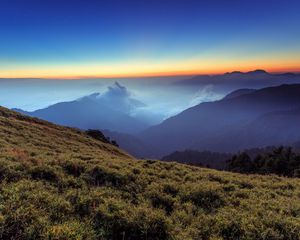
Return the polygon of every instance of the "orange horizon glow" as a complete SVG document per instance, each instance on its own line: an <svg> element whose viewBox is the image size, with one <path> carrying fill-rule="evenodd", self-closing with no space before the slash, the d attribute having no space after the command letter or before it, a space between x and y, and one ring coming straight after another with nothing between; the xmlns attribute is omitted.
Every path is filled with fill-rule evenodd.
<svg viewBox="0 0 300 240"><path fill-rule="evenodd" d="M272 73L277 73L292 72L296 73L300 72L300 59L290 58L277 60L277 58L260 60L256 59L240 60L223 58L225 59L206 59L198 60L194 59L183 61L159 61L155 62L143 61L127 63L112 63L108 64L98 63L72 64L53 65L49 64L44 66L28 65L30 66L11 66L7 69L0 68L0 78L33 78L56 79L73 79L96 78L127 78L150 77L185 76L206 74L213 75L223 74L227 72L239 71L244 72L252 71L258 69L262 69Z"/></svg>
<svg viewBox="0 0 300 240"><path fill-rule="evenodd" d="M270 73L276 74L287 73L300 73L300 68L294 68L270 69L262 67L257 68L237 69L233 69L214 71L200 71L194 70L186 71L154 72L125 74L119 73L107 75L106 74L92 75L35 75L37 74L32 75L14 74L6 76L0 74L0 79L26 79L30 78L35 79L50 79L61 80L59 79L70 80L90 79L101 78L111 79L118 78L136 78L159 77L173 77L184 76L207 75L220 75L228 72L232 72L236 71L245 72L253 71L259 69L264 70Z"/></svg>

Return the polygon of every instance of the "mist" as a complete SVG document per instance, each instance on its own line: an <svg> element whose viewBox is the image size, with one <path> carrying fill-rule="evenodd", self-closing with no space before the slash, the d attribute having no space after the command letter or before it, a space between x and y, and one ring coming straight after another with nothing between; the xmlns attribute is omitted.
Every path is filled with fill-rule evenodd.
<svg viewBox="0 0 300 240"><path fill-rule="evenodd" d="M189 108L204 102L209 102L219 100L231 92L240 89L248 88L255 89L283 84L288 84L300 82L300 75L291 73L283 74L273 74L260 70L248 72L234 72L221 75L178 76L174 77L154 77L132 78L120 78L76 79L72 80L66 79L0 79L0 105L10 108L16 108L28 111L32 111L50 106L56 103L73 101L97 92L101 98L105 103L116 110L121 111L150 125L155 125ZM138 104L139 106L132 106L132 104Z"/></svg>
<svg viewBox="0 0 300 240"><path fill-rule="evenodd" d="M57 103L72 101L96 93L108 104L127 112L131 116L141 119L151 125L157 124L169 117L175 115L184 110L205 101L212 101L222 98L225 94L215 90L213 85L209 84L192 88L190 86L184 87L173 84L180 81L191 77L166 77L162 78L144 78L98 79L63 80L51 79L0 79L0 105L9 108L16 108L28 111L33 111L44 108ZM128 99L134 99L139 106L131 109L128 103Z"/></svg>

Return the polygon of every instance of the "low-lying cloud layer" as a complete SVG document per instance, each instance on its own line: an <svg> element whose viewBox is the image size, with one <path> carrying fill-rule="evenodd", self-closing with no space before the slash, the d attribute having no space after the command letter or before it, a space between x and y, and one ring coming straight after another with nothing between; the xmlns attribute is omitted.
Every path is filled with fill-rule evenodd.
<svg viewBox="0 0 300 240"><path fill-rule="evenodd" d="M98 92L97 98L108 105L129 115L140 119L150 124L156 124L171 116L175 115L188 108L196 105L202 102L213 101L220 99L232 91L241 88L255 88L278 85L285 83L293 83L300 82L300 74L271 74L261 70L246 73L236 72L214 76L176 77L148 78L104 79L54 80L48 79L0 79L0 105L10 108L20 108L24 110L31 111L44 108L55 103L69 101Z"/></svg>

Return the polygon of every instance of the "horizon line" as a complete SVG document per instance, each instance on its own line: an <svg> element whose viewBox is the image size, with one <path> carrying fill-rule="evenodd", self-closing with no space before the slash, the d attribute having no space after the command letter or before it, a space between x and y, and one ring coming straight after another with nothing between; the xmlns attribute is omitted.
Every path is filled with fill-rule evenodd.
<svg viewBox="0 0 300 240"><path fill-rule="evenodd" d="M16 77L18 76L12 77L0 77L0 79L30 79L61 80L70 80L93 79L107 79L128 78L148 78L171 77L180 77L191 76L191 77L199 75L208 75L213 76L222 75L228 73L240 72L241 73L248 73L258 71L264 71L271 74L287 74L285 73L299 74L300 70L294 70L290 71L286 69L287 70L266 70L263 68L255 68L250 70L251 69L240 71L242 70L220 71L216 72L192 71L188 71L166 72L156 72L140 74L130 74L96 75L92 75L70 76L32 76Z"/></svg>

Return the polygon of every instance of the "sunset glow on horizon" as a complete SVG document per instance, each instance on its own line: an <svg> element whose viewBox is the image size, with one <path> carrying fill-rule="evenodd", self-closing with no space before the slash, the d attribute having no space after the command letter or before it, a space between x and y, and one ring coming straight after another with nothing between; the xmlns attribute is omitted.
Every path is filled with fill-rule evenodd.
<svg viewBox="0 0 300 240"><path fill-rule="evenodd" d="M43 78L66 79L97 78L139 77L171 76L188 75L210 74L208 75L222 74L226 72L240 71L244 72L251 71L258 69L262 69L272 73L296 72L300 72L300 57L294 59L290 58L282 61L283 57L264 60L259 59L255 60L232 60L224 58L222 59L218 59L175 61L159 61L161 62L144 61L128 63L108 63L110 64L92 62L88 63L74 64L39 66L29 64L25 66L10 66L9 68L0 70L0 78Z"/></svg>

